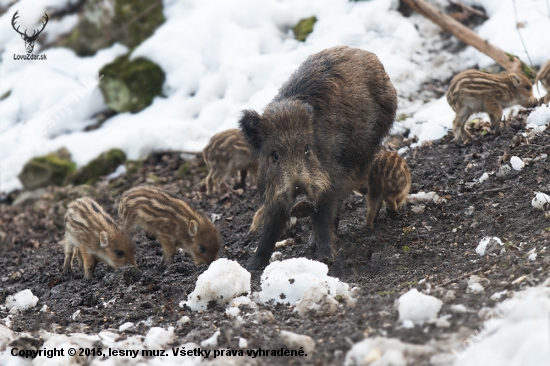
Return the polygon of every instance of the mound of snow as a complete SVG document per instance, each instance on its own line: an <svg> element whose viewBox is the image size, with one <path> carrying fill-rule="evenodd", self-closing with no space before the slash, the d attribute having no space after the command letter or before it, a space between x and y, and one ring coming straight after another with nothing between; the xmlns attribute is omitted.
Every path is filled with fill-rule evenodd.
<svg viewBox="0 0 550 366"><path fill-rule="evenodd" d="M185 305L189 306L193 310L206 310L207 306L210 301L216 301L221 304L226 304L233 298L245 293L250 292L250 273L240 266L236 261L232 261L224 258L222 258L213 262L208 269L198 277L197 283L194 291L189 295L188 300L180 303L181 308Z"/></svg>
<svg viewBox="0 0 550 366"><path fill-rule="evenodd" d="M516 156L512 156L510 160L510 163L513 169L517 171L519 171L523 169L525 165L525 164L522 159Z"/></svg>
<svg viewBox="0 0 550 366"><path fill-rule="evenodd" d="M537 209L540 210L547 210L550 206L550 196L547 195L543 193L539 192L535 196L532 201L532 206Z"/></svg>
<svg viewBox="0 0 550 366"><path fill-rule="evenodd" d="M39 299L38 297L34 296L31 291L31 290L27 289L17 293L14 295L7 296L6 301L6 309L10 310L15 307L20 310L26 310L35 307Z"/></svg>
<svg viewBox="0 0 550 366"><path fill-rule="evenodd" d="M497 237L485 237L480 240L480 241L477 247L476 248L476 253L482 256L489 253L493 252L497 247L497 243L498 245L503 246L503 242Z"/></svg>
<svg viewBox="0 0 550 366"><path fill-rule="evenodd" d="M443 303L442 301L432 296L423 294L416 289L413 288L403 295L398 299L399 307L398 305L399 319L401 321L409 320L418 323L436 318L439 311Z"/></svg>
<svg viewBox="0 0 550 366"><path fill-rule="evenodd" d="M533 110L535 111L531 112L527 118L527 123L530 124L535 124L533 125L541 126L546 125L550 123L550 105L543 105Z"/></svg>
<svg viewBox="0 0 550 366"><path fill-rule="evenodd" d="M350 299L349 290L349 285L340 281L339 279L327 276L328 271L328 267L323 263L303 258L293 258L287 260L274 262L266 267L261 277L261 290L259 294L259 298L261 302L266 303L272 300L279 303L289 303L293 305L299 300L303 298L306 293L311 287L316 287L320 292L324 288L329 296L334 297L339 295Z"/></svg>

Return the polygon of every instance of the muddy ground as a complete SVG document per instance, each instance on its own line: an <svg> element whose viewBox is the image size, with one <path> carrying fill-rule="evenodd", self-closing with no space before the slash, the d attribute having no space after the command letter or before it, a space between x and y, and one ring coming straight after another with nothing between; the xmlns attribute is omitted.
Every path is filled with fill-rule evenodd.
<svg viewBox="0 0 550 366"><path fill-rule="evenodd" d="M63 276L62 220L65 205L79 195L92 195L117 219L117 203L125 190L139 184L155 184L183 197L193 206L207 213L221 215L216 224L224 238L220 256L237 261L245 267L259 239L246 234L254 213L259 206L258 189L249 186L247 191L228 189L216 197L207 197L200 183L206 175L206 169L199 159L172 152L152 154L144 164L130 163L127 175L110 182L103 179L89 187L50 188L14 206L9 197L0 206L1 251L0 262L0 303L4 303L7 296L28 288L41 300L35 308L11 317L13 331L35 333L40 329L61 333L79 332L96 333L107 328L116 331L122 323L148 321L124 333L145 335L151 326L173 327L183 315L190 316L190 323L175 328L179 343L203 341L220 328L220 347L237 349L239 336L248 339L248 348L276 349L283 346L277 333L282 329L311 336L316 342L315 352L307 358L271 359L269 364L341 364L353 343L378 335L397 338L410 343L423 344L432 339L440 339L464 326L474 330L483 320L476 314L480 308L496 306L491 294L507 289L510 294L520 286L512 281L523 275L532 275L537 283L546 280L550 260L545 252L550 245L550 223L543 212L534 209L530 203L536 192L550 193L548 158L534 161L543 154L550 155L550 133L535 134L525 129L526 112L504 125L500 138L485 132L487 125L479 122L475 127L476 140L464 146L454 143L451 132L441 140L410 149L404 154L411 169L413 183L411 193L434 191L447 202L427 203L424 213L414 214L410 202L402 208L400 220L391 221L383 209L372 231L362 226L366 210L363 196L351 194L343 206L337 244L338 256L329 267L329 274L360 289L355 307L342 306L335 315L327 317L300 317L284 304L259 306L273 313L275 321L258 323L252 309L241 308L242 324L236 324L220 305L202 313L177 306L194 288L197 278L208 266L195 266L189 256L177 253L175 263L167 267L161 264L162 251L159 243L140 235L136 240L139 267L114 270L103 264L98 265L94 280L86 281L78 268ZM451 314L449 327L438 327L433 324L406 329L399 326L395 300L414 286L445 301L440 314ZM302 257L316 259L315 249L307 244L311 228L308 219L302 219L284 236L295 238L297 243L283 250L283 258ZM512 171L504 177L491 176L483 183L473 183L485 173L496 172L514 154L528 160L528 165L521 171ZM483 236L500 237L506 246L484 256L478 256L474 250ZM467 293L467 282L472 271L483 278L484 293L478 294ZM260 291L260 271L252 272L252 291ZM451 304L464 304L470 311L464 313L451 313ZM394 137L388 145L394 148L402 147L402 140ZM528 260L527 253L535 247L538 254L535 261ZM416 359L414 365L429 364L426 359ZM0 318L7 318L8 312L0 310ZM46 303L50 312L38 311ZM81 314L73 320L72 316L78 309Z"/></svg>

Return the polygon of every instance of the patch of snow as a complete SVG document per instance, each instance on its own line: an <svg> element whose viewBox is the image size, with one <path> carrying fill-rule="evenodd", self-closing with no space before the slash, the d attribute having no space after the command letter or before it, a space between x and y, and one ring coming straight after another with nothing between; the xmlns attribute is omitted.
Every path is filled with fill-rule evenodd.
<svg viewBox="0 0 550 366"><path fill-rule="evenodd" d="M171 326L166 329L158 327L152 327L148 332L145 337L144 342L144 346L150 349L167 349L169 344L174 342L175 337L174 328L175 327Z"/></svg>
<svg viewBox="0 0 550 366"><path fill-rule="evenodd" d="M118 166L114 172L106 176L106 179L109 180L113 180L123 175L127 172L127 169L125 165L123 164L122 164Z"/></svg>
<svg viewBox="0 0 550 366"><path fill-rule="evenodd" d="M531 112L527 118L527 122L528 124L532 124L537 126L541 126L548 125L550 122L550 105L542 105L537 108L533 111Z"/></svg>
<svg viewBox="0 0 550 366"><path fill-rule="evenodd" d="M532 206L537 209L540 210L548 210L548 209L550 205L550 196L540 192L537 192L535 196L532 201Z"/></svg>
<svg viewBox="0 0 550 366"><path fill-rule="evenodd" d="M286 260L274 262L268 265L265 269L261 277L261 289L259 296L261 302L266 303L272 300L281 303L289 303L293 305L304 296L307 291L313 286L326 286L327 292L331 297L342 296L347 299L351 298L349 294L349 285L333 277L327 276L328 271L328 267L323 263L303 258L294 258Z"/></svg>
<svg viewBox="0 0 550 366"><path fill-rule="evenodd" d="M214 348L218 346L218 338L221 333L218 329L210 338L209 338L205 340L200 343L201 347L210 348Z"/></svg>
<svg viewBox="0 0 550 366"><path fill-rule="evenodd" d="M490 299L492 300L499 301L502 296L502 295L506 295L509 292L506 290L502 290L504 291L496 292L492 295L491 295Z"/></svg>
<svg viewBox="0 0 550 366"><path fill-rule="evenodd" d="M438 195L434 192L433 191L431 192L419 192L415 194L409 194L407 197L408 202L415 204L417 203L428 202L432 201L433 202L437 204L444 202L446 202L446 200Z"/></svg>
<svg viewBox="0 0 550 366"><path fill-rule="evenodd" d="M177 325L180 326L184 325L190 322L190 318L188 316L184 316L178 320Z"/></svg>
<svg viewBox="0 0 550 366"><path fill-rule="evenodd" d="M310 355L315 349L315 342L310 336L297 334L289 331L282 330L279 334L282 342L288 349L295 350L303 349L305 353L304 357L305 356Z"/></svg>
<svg viewBox="0 0 550 366"><path fill-rule="evenodd" d="M195 289L188 297L188 300L180 302L180 307L186 305L193 310L206 310L210 301L216 301L221 304L225 304L235 297L244 293L250 292L250 282L251 274L239 265L236 261L221 258L211 263L207 270L198 277Z"/></svg>
<svg viewBox="0 0 550 366"><path fill-rule="evenodd" d="M504 244L498 237L485 237L480 240L480 241L477 247L476 248L476 253L481 256L482 256L495 250L497 244L501 246L505 245Z"/></svg>
<svg viewBox="0 0 550 366"><path fill-rule="evenodd" d="M134 327L134 323L130 322L127 322L119 326L119 332L123 332L129 329Z"/></svg>
<svg viewBox="0 0 550 366"><path fill-rule="evenodd" d="M418 323L432 319L437 317L437 315L443 303L442 301L432 296L420 293L417 289L413 288L399 298L398 303L399 321L409 320Z"/></svg>
<svg viewBox="0 0 550 366"><path fill-rule="evenodd" d="M11 295L7 296L5 305L8 310L15 308L19 310L26 310L35 307L38 302L39 298L33 295L30 289L26 289L15 294L16 295Z"/></svg>
<svg viewBox="0 0 550 366"><path fill-rule="evenodd" d="M376 337L372 338L367 338L360 342L353 345L346 355L344 366L389 365L403 365L414 364L413 360L417 360L426 356L433 352L433 348L427 345L418 345L405 343L398 339L382 337Z"/></svg>
<svg viewBox="0 0 550 366"><path fill-rule="evenodd" d="M300 316L304 316L313 313L320 315L330 316L336 312L339 304L328 292L327 285L324 283L317 283L309 288L305 293L301 299L296 302L295 306L295 310Z"/></svg>
<svg viewBox="0 0 550 366"><path fill-rule="evenodd" d="M521 171L524 168L525 164L522 159L516 156L512 156L510 160L510 163L513 169L517 171Z"/></svg>
<svg viewBox="0 0 550 366"><path fill-rule="evenodd" d="M248 343L247 339L240 337L239 336L239 340L238 344L239 348L243 349L248 347Z"/></svg>
<svg viewBox="0 0 550 366"><path fill-rule="evenodd" d="M465 313L468 311L466 307L462 304L454 304L450 306L450 310L453 312L458 313Z"/></svg>

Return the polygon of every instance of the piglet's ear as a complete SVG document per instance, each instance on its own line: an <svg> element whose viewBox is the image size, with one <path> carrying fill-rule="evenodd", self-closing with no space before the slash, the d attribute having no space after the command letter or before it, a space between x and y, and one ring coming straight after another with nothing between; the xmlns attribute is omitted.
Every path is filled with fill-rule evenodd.
<svg viewBox="0 0 550 366"><path fill-rule="evenodd" d="M189 223L188 232L191 238L193 238L197 235L198 229L198 225L196 221L192 220Z"/></svg>
<svg viewBox="0 0 550 366"><path fill-rule="evenodd" d="M513 73L512 72L509 76L511 81L515 88L517 88L519 87L521 83L521 79L517 74Z"/></svg>
<svg viewBox="0 0 550 366"><path fill-rule="evenodd" d="M108 247L109 241L107 232L103 231L101 232L100 233L100 246L101 248L105 248Z"/></svg>
<svg viewBox="0 0 550 366"><path fill-rule="evenodd" d="M262 141L260 135L260 124L261 118L259 114L255 111L251 110L245 110L242 115L239 124L241 130L247 143L256 151L260 150L262 145Z"/></svg>

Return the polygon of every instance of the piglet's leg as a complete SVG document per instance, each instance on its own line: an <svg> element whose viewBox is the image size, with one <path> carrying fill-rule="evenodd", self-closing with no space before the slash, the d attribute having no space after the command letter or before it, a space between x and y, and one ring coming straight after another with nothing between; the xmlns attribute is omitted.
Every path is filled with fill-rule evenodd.
<svg viewBox="0 0 550 366"><path fill-rule="evenodd" d="M173 263L176 251L176 246L172 239L169 237L165 235L159 235L158 239L162 247L163 251L163 261L168 265Z"/></svg>
<svg viewBox="0 0 550 366"><path fill-rule="evenodd" d="M286 222L288 218L283 211L270 209L264 206L263 205L264 212L263 212L265 219L263 225L263 229L261 238L256 252L254 256L247 265L247 270L258 270L269 263L269 260L274 249L275 244L284 230Z"/></svg>
<svg viewBox="0 0 550 366"><path fill-rule="evenodd" d="M95 259L88 253L84 250L80 250L80 255L82 259L83 263L84 271L84 278L89 279L93 278L94 273L96 265L97 264Z"/></svg>
<svg viewBox="0 0 550 366"><path fill-rule="evenodd" d="M496 136L500 135L500 124L502 116L502 109L498 104L494 103L485 103L485 108L489 115L490 115L493 132Z"/></svg>

